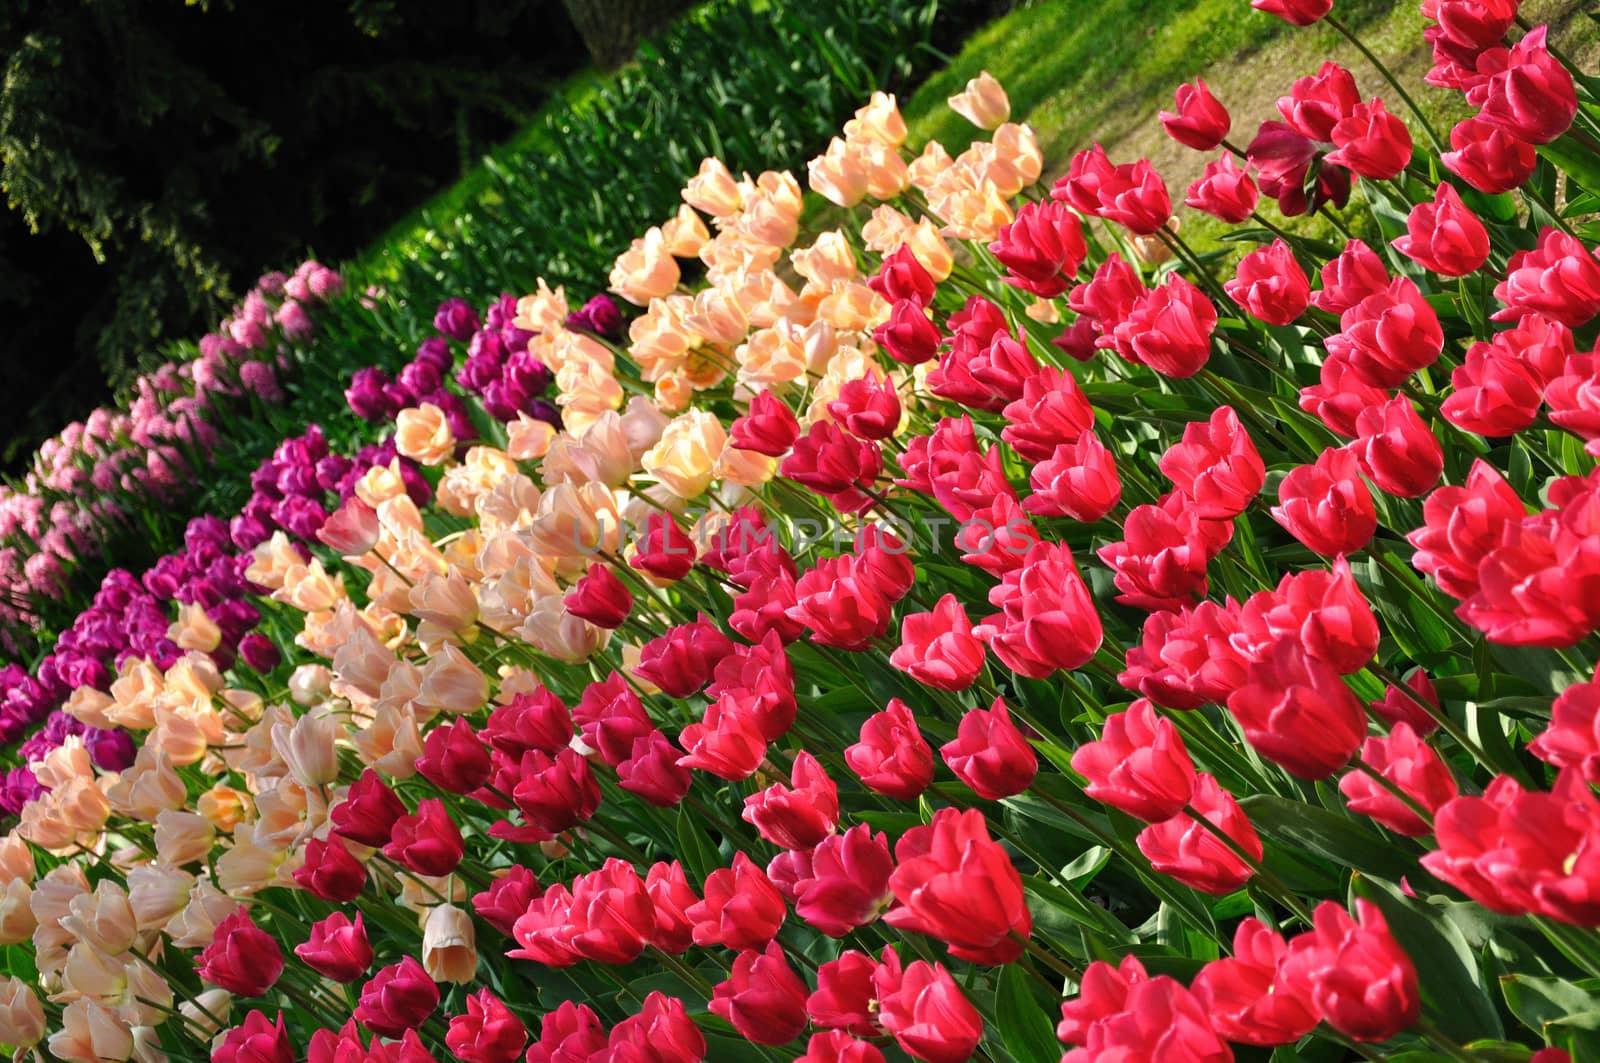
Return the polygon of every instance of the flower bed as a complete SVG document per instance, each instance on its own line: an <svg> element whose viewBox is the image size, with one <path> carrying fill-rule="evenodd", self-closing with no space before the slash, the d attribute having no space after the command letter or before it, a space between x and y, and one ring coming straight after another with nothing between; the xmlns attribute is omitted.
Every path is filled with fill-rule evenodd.
<svg viewBox="0 0 1600 1063"><path fill-rule="evenodd" d="M1588 1059L1600 1049L1589 1016L1600 960L1593 848L1600 843L1595 467L1600 113L1592 88L1506 7L1437 0L1430 82L1463 91L1479 113L1442 137L1370 91L1385 81L1330 65L1295 83L1248 142L1202 83L1181 87L1163 125L1182 144L1217 156L1184 201L1230 222L1249 252L1223 276L1183 242L1160 174L1089 148L1046 190L1036 146L993 81L978 79L951 105L991 135L959 156L909 147L893 98L877 93L808 169L808 186L843 211L838 229L801 236L802 184L779 171L741 178L709 158L682 190L683 207L617 257L609 285L628 306L547 287L484 308L450 300L404 368L354 374L346 401L391 438L341 458L315 430L284 442L231 522L198 521L183 553L101 594L145 641L107 648L14 786L20 824L0 843L7 972L0 1038L69 1059L366 1060L873 1060ZM1363 211L1383 239L1324 247L1284 227L1313 210L1346 227ZM1255 0L1300 24L1329 16L1318 0Z"/></svg>

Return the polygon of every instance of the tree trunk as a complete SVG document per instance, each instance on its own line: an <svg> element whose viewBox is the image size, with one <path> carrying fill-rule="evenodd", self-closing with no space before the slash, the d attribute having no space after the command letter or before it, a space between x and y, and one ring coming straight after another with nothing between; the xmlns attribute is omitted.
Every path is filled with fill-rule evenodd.
<svg viewBox="0 0 1600 1063"><path fill-rule="evenodd" d="M643 39L666 25L676 15L690 5L691 0L563 0L567 11L597 67L604 71L613 70L630 60Z"/></svg>

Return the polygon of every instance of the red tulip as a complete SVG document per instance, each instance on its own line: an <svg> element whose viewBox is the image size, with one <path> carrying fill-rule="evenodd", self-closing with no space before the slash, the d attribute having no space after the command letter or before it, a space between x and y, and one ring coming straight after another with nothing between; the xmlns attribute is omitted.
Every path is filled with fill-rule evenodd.
<svg viewBox="0 0 1600 1063"><path fill-rule="evenodd" d="M1259 197L1257 186L1247 170L1240 166L1231 154L1227 154L1207 164L1201 176L1186 191L1185 204L1231 224L1240 223L1252 215Z"/></svg>
<svg viewBox="0 0 1600 1063"><path fill-rule="evenodd" d="M1357 458L1362 471L1382 490L1399 497L1412 498L1421 496L1437 484L1444 468L1444 454L1438 439L1417 414L1409 398L1400 395L1381 406L1370 406L1357 417L1357 440L1349 446Z"/></svg>
<svg viewBox="0 0 1600 1063"><path fill-rule="evenodd" d="M473 909L480 917L509 937L515 922L542 893L542 888L533 872L520 865L512 865L503 876L493 879L486 890L471 897Z"/></svg>
<svg viewBox="0 0 1600 1063"><path fill-rule="evenodd" d="M975 635L964 608L954 595L946 594L940 598L932 612L906 614L902 622L901 643L890 656L890 663L925 685L949 691L958 691L968 688L976 679L984 663L984 645Z"/></svg>
<svg viewBox="0 0 1600 1063"><path fill-rule="evenodd" d="M1461 600L1477 593L1479 564L1501 540L1506 527L1521 522L1528 510L1515 491L1489 463L1476 459L1463 486L1447 485L1434 490L1423 503L1424 526L1408 534L1407 539L1416 549L1412 564L1420 571L1434 576L1443 591Z"/></svg>
<svg viewBox="0 0 1600 1063"><path fill-rule="evenodd" d="M614 629L621 626L630 614L633 603L632 594L606 564L594 564L564 597L563 603L568 613L603 628Z"/></svg>
<svg viewBox="0 0 1600 1063"><path fill-rule="evenodd" d="M1264 465L1248 433L1231 407L1221 406L1205 421L1186 424L1181 442L1170 447L1159 460L1159 468L1190 501L1201 518L1209 520L1228 520L1243 512L1262 488L1265 477Z"/></svg>
<svg viewBox="0 0 1600 1063"><path fill-rule="evenodd" d="M780 638L770 633L755 645L735 648L716 663L708 693L713 699L729 698L737 707L739 712L752 720L767 740L776 741L788 732L793 723L797 709L794 674Z"/></svg>
<svg viewBox="0 0 1600 1063"><path fill-rule="evenodd" d="M1474 273L1487 259L1490 248L1489 236L1481 221L1462 201L1455 189L1447 183L1440 183L1433 201L1414 205L1407 219L1407 234L1392 241L1397 250L1430 271L1446 276L1459 277Z"/></svg>
<svg viewBox="0 0 1600 1063"><path fill-rule="evenodd" d="M1348 201L1351 181L1349 169L1328 163L1325 156L1318 160L1318 144L1290 125L1280 122L1264 122L1245 150L1248 162L1257 169L1260 192L1275 199L1281 213L1288 217L1303 215L1328 202L1341 207Z"/></svg>
<svg viewBox="0 0 1600 1063"><path fill-rule="evenodd" d="M674 807L681 801L692 785L692 772L681 764L683 754L660 730L655 730L635 739L629 757L616 766L619 787L659 807Z"/></svg>
<svg viewBox="0 0 1600 1063"><path fill-rule="evenodd" d="M344 801L333 807L330 814L334 830L343 837L362 845L379 848L389 841L394 823L406 812L405 806L372 769L366 769L355 783L349 788Z"/></svg>
<svg viewBox="0 0 1600 1063"><path fill-rule="evenodd" d="M1354 114L1361 100L1354 78L1348 70L1336 62L1325 61L1316 74L1298 79L1292 84L1289 94L1278 99L1277 108L1287 125L1311 140L1325 143L1333 140L1333 130L1340 121Z"/></svg>
<svg viewBox="0 0 1600 1063"><path fill-rule="evenodd" d="M873 340L897 362L907 365L916 365L933 360L937 355L942 336L930 319L924 306L912 300L899 300L893 304L888 320L874 329Z"/></svg>
<svg viewBox="0 0 1600 1063"><path fill-rule="evenodd" d="M1137 836L1137 845L1155 870L1197 890L1216 895L1231 893L1245 883L1254 873L1252 868L1208 829L1184 813L1147 827ZM1231 795L1212 776L1202 773L1197 776L1189 806L1233 840L1235 844L1258 863L1264 854L1263 846L1248 818Z"/></svg>
<svg viewBox="0 0 1600 1063"><path fill-rule="evenodd" d="M953 545L960 553L961 560L996 576L1003 576L1024 566L1027 554L1041 541L1041 536L1015 497L1008 494L997 496L990 505L980 508L958 529Z"/></svg>
<svg viewBox="0 0 1600 1063"><path fill-rule="evenodd" d="M1457 786L1449 768L1438 754L1405 723L1400 722L1387 737L1370 736L1362 746L1361 757L1365 763L1431 813L1457 795ZM1431 832L1430 826L1407 804L1362 771L1351 771L1341 778L1339 788L1353 812L1368 816L1397 833L1409 836L1422 836Z"/></svg>
<svg viewBox="0 0 1600 1063"><path fill-rule="evenodd" d="M841 1030L814 1033L808 1042L806 1053L796 1059L794 1063L884 1063L884 1056L878 1048L869 1042L860 1040Z"/></svg>
<svg viewBox="0 0 1600 1063"><path fill-rule="evenodd" d="M1313 24L1325 16L1332 8L1333 0L1251 0L1251 6L1258 10L1275 15L1296 26L1305 26Z"/></svg>
<svg viewBox="0 0 1600 1063"><path fill-rule="evenodd" d="M800 918L816 929L832 937L840 937L877 919L893 899L888 884L894 865L885 835L873 836L867 824L861 824L841 834L831 835L810 851L789 851L775 858L769 870L775 880L781 873L787 881L778 886L790 897Z"/></svg>
<svg viewBox="0 0 1600 1063"><path fill-rule="evenodd" d="M1074 443L1056 445L1049 457L1033 466L1028 475L1033 493L1022 502L1026 512L1047 517L1066 517L1086 523L1098 522L1114 509L1121 497L1121 482L1112 452L1091 432L1086 432Z"/></svg>
<svg viewBox="0 0 1600 1063"><path fill-rule="evenodd" d="M1176 113L1163 111L1159 115L1160 122L1167 134L1183 145L1199 151L1211 151L1220 145L1230 129L1231 119L1227 110L1212 94L1202 79L1197 78L1194 85L1180 84L1175 92Z"/></svg>
<svg viewBox="0 0 1600 1063"><path fill-rule="evenodd" d="M570 917L574 897L564 884L556 882L533 900L513 924L512 937L519 947L506 953L508 957L529 959L546 966L561 968L575 965L581 957L571 946L571 930Z"/></svg>
<svg viewBox="0 0 1600 1063"><path fill-rule="evenodd" d="M1206 565L1231 537L1232 523L1203 519L1198 508L1181 495L1173 494L1161 504L1135 506L1123 524L1123 541L1110 543L1096 551L1101 561L1114 571L1119 603L1151 611L1181 607L1205 592L1207 585Z"/></svg>
<svg viewBox="0 0 1600 1063"><path fill-rule="evenodd" d="M1180 710L1191 710L1209 703L1222 702L1245 681L1247 661L1231 640L1240 632L1240 607L1231 601L1221 604L1203 600L1192 607L1151 613L1145 619L1141 644L1128 647L1125 671L1117 678L1125 688L1137 691L1158 704Z"/></svg>
<svg viewBox="0 0 1600 1063"><path fill-rule="evenodd" d="M742 818L753 825L765 840L784 849L811 849L838 828L839 804L836 786L818 761L809 753L801 751L795 755L791 772L792 788L778 782L745 798Z"/></svg>
<svg viewBox="0 0 1600 1063"><path fill-rule="evenodd" d="M656 686L671 697L685 698L699 692L710 679L717 662L733 651L733 644L709 617L702 612L695 621L671 628L663 635L644 644L640 649L640 660L633 670L635 676Z"/></svg>
<svg viewBox="0 0 1600 1063"><path fill-rule="evenodd" d="M1331 665L1308 655L1296 635L1284 635L1248 668L1246 684L1228 697L1228 709L1242 725L1247 740L1263 756L1303 779L1326 778L1351 759L1364 737L1366 725L1364 709Z"/></svg>
<svg viewBox="0 0 1600 1063"><path fill-rule="evenodd" d="M1087 1044L1090 1030L1100 1021L1123 1011L1131 988L1150 979L1138 956L1125 954L1116 967L1097 959L1086 968L1076 997L1060 1004L1062 1018L1056 1030L1058 1040L1068 1044L1080 1046Z"/></svg>
<svg viewBox="0 0 1600 1063"><path fill-rule="evenodd" d="M602 799L599 784L587 759L569 746L553 757L539 750L531 750L523 755L519 767L519 777L510 795L526 821L549 835L556 835L590 818Z"/></svg>
<svg viewBox="0 0 1600 1063"><path fill-rule="evenodd" d="M365 886L367 875L365 866L351 855L343 842L336 836L330 836L330 840L312 839L307 842L303 855L303 863L294 872L294 881L310 893L324 900L340 903L346 903L355 899Z"/></svg>
<svg viewBox="0 0 1600 1063"><path fill-rule="evenodd" d="M817 971L817 989L808 996L806 1007L810 1020L815 1026L845 1031L862 1037L871 1037L882 1033L877 1021L878 1013L874 995L873 976L879 965L870 956L858 950L846 949L835 959L821 964Z"/></svg>
<svg viewBox="0 0 1600 1063"><path fill-rule="evenodd" d="M932 750L921 734L911 709L898 699L892 699L884 710L868 718L863 724L858 742L847 748L844 754L846 762L870 790L900 800L912 800L921 794L932 781L934 770Z"/></svg>
<svg viewBox="0 0 1600 1063"><path fill-rule="evenodd" d="M1528 428L1537 418L1546 388L1528 365L1505 353L1496 342L1477 342L1468 349L1463 365L1452 371L1451 392L1441 405L1440 416L1462 430L1490 437L1508 437Z"/></svg>
<svg viewBox="0 0 1600 1063"><path fill-rule="evenodd" d="M587 1005L567 1000L554 1009L545 1013L541 1021L540 1037L529 1049L525 1057L528 1063L577 1063L604 1052L607 1046L607 1035L599 1019Z"/></svg>
<svg viewBox="0 0 1600 1063"><path fill-rule="evenodd" d="M786 403L774 396L770 390L763 390L750 400L745 414L734 421L730 428L730 444L739 449L748 450L779 459L791 448L799 434L798 422Z"/></svg>
<svg viewBox="0 0 1600 1063"><path fill-rule="evenodd" d="M1333 557L1359 550L1370 541L1376 529L1376 510L1367 485L1360 477L1357 459L1345 449L1329 448L1312 464L1300 466L1291 471L1279 484L1279 502L1270 511L1275 520L1312 551L1326 557Z"/></svg>
<svg viewBox="0 0 1600 1063"><path fill-rule="evenodd" d="M836 496L853 489L859 484L870 484L881 469L881 457L875 444L848 435L832 421L821 420L813 423L806 434L796 440L789 454L782 461L778 470L782 476L825 496Z"/></svg>
<svg viewBox="0 0 1600 1063"><path fill-rule="evenodd" d="M1114 167L1099 144L1080 152L1072 159L1068 174L1056 182L1051 191L1051 199L1064 200L1081 213L1122 225L1137 235L1151 235L1161 229L1171 216L1170 200L1165 184L1147 159Z"/></svg>
<svg viewBox="0 0 1600 1063"><path fill-rule="evenodd" d="M1022 396L1025 381L1039 370L1039 365L1026 346L1006 332L998 332L983 343L958 333L936 369L927 375L927 388L936 395L978 409L998 410Z"/></svg>
<svg viewBox="0 0 1600 1063"><path fill-rule="evenodd" d="M363 976L371 966L374 954L366 934L361 914L357 913L353 922L341 912L335 912L312 925L309 940L293 949L296 955L319 974L338 982L351 982Z"/></svg>
<svg viewBox="0 0 1600 1063"><path fill-rule="evenodd" d="M523 1023L503 1002L486 988L466 997L467 1012L451 1018L446 1034L446 1046L464 1063L512 1063L520 1057L528 1039L527 1031Z"/></svg>
<svg viewBox="0 0 1600 1063"><path fill-rule="evenodd" d="M907 299L925 306L931 303L937 284L914 254L909 245L902 243L894 252L884 257L878 273L868 279L868 286L890 303Z"/></svg>
<svg viewBox="0 0 1600 1063"><path fill-rule="evenodd" d="M1102 333L1108 333L1125 318L1146 291L1138 271L1117 252L1111 252L1096 270L1090 281L1073 288L1068 297L1069 305L1074 312L1088 317L1098 324ZM1110 346L1112 342L1107 336L1098 341L1098 346Z"/></svg>
<svg viewBox="0 0 1600 1063"><path fill-rule="evenodd" d="M1107 716L1100 740L1081 745L1072 755L1072 767L1090 780L1085 792L1093 798L1147 822L1158 822L1177 815L1190 800L1195 782L1195 770L1174 723L1159 716L1148 699L1138 699L1128 710Z"/></svg>
<svg viewBox="0 0 1600 1063"><path fill-rule="evenodd" d="M989 250L1007 270L1006 282L1041 298L1055 298L1066 292L1088 253L1080 220L1065 206L1052 201L1023 203L1013 221L1001 228L998 239L989 245Z"/></svg>
<svg viewBox="0 0 1600 1063"><path fill-rule="evenodd" d="M597 752L608 765L615 767L632 755L635 741L652 733L656 729L642 703L621 674L613 670L604 681L589 684L571 711L572 722L576 724L585 746Z"/></svg>
<svg viewBox="0 0 1600 1063"><path fill-rule="evenodd" d="M702 721L688 725L680 734L679 741L688 753L677 760L680 767L704 770L731 782L750 777L765 757L768 743L752 715L742 710L735 695L721 696L709 705Z"/></svg>
<svg viewBox="0 0 1600 1063"><path fill-rule="evenodd" d="M1536 248L1531 251L1517 251L1510 259L1506 278L1495 287L1494 296L1506 306L1491 316L1495 320L1517 320L1531 314L1538 314L1574 329L1584 325L1600 312L1600 261L1576 237L1546 226L1541 231Z"/></svg>
<svg viewBox="0 0 1600 1063"><path fill-rule="evenodd" d="M782 924L787 911L783 898L764 871L742 852L735 854L732 867L714 870L705 882L703 899L686 910L685 915L692 921L694 943L704 946L715 944L738 950L761 949L771 942Z"/></svg>
<svg viewBox="0 0 1600 1063"><path fill-rule="evenodd" d="M1289 948L1283 936L1252 916L1242 921L1236 931L1231 956L1209 962L1197 974L1190 989L1205 1009L1216 1031L1231 1041L1266 1047L1293 1044L1315 1027L1319 1017L1309 998L1294 991L1279 974L1281 963Z"/></svg>
<svg viewBox="0 0 1600 1063"><path fill-rule="evenodd" d="M1476 70L1481 80L1467 89L1468 103L1481 108L1479 119L1521 140L1540 145L1558 139L1571 125L1579 107L1573 78L1564 65L1549 52L1547 41L1548 26L1541 25L1528 33L1508 50L1494 47L1479 57Z"/></svg>
<svg viewBox="0 0 1600 1063"><path fill-rule="evenodd" d="M1375 180L1396 178L1404 171L1412 156L1413 144L1411 136L1403 121L1388 112L1380 98L1357 105L1353 112L1334 127L1331 138L1338 148L1325 157L1328 163L1345 167L1364 177Z"/></svg>
<svg viewBox="0 0 1600 1063"><path fill-rule="evenodd" d="M1358 672L1374 657L1380 640L1376 617L1354 579L1346 559L1337 559L1329 570L1310 569L1286 575L1275 590L1255 593L1237 613L1237 626L1231 640L1233 647L1253 661L1267 657L1278 640L1286 636L1297 640L1304 653L1327 664L1342 675Z"/></svg>
<svg viewBox="0 0 1600 1063"><path fill-rule="evenodd" d="M212 940L197 958L196 971L200 978L239 997L258 997L264 995L277 981L284 967L284 960L276 938L256 926L247 910L241 908L217 924Z"/></svg>
<svg viewBox="0 0 1600 1063"><path fill-rule="evenodd" d="M380 970L362 988L355 1014L356 1020L382 1036L397 1037L417 1027L433 1012L439 1001L438 988L415 957L408 955L399 962Z"/></svg>
<svg viewBox="0 0 1600 1063"><path fill-rule="evenodd" d="M269 1021L260 1010L251 1010L240 1025L225 1031L210 1057L214 1063L295 1063L295 1049L289 1038L281 1010L275 1022Z"/></svg>
<svg viewBox="0 0 1600 1063"><path fill-rule="evenodd" d="M971 1057L983 1035L982 1018L943 965L919 960L901 970L898 957L892 948L885 947L883 963L874 974L874 987L879 1005L879 1020L903 1050L913 1057L931 1063L961 1063Z"/></svg>
<svg viewBox="0 0 1600 1063"><path fill-rule="evenodd" d="M1386 290L1391 280L1381 258L1361 240L1351 239L1339 255L1324 264L1320 276L1321 288L1312 298L1313 305L1331 314L1340 315L1370 296Z"/></svg>
<svg viewBox="0 0 1600 1063"><path fill-rule="evenodd" d="M635 540L633 553L627 562L631 567L664 582L680 581L695 565L698 552L695 542L679 526L671 514L663 512L651 512L644 517L643 534Z"/></svg>
<svg viewBox="0 0 1600 1063"><path fill-rule="evenodd" d="M853 651L864 650L887 631L892 619L892 603L879 589L869 572L864 571L852 555L823 559L802 575L796 585L796 604L788 610L788 615L813 630L812 639L820 644Z"/></svg>
<svg viewBox="0 0 1600 1063"><path fill-rule="evenodd" d="M547 688L540 686L533 691L516 694L510 702L494 708L479 737L517 762L530 750L537 750L553 756L569 746L574 733L572 714L565 703Z"/></svg>
<svg viewBox="0 0 1600 1063"><path fill-rule="evenodd" d="M944 418L928 438L926 446L926 472L932 493L955 520L968 521L978 509L988 506L1000 495L1016 496L1004 471L999 448L983 448L977 441L974 424L969 416L958 418Z"/></svg>
<svg viewBox="0 0 1600 1063"><path fill-rule="evenodd" d="M1216 310L1204 293L1181 275L1173 273L1164 284L1141 297L1111 333L1117 352L1130 362L1149 367L1161 375L1174 378L1190 378L1203 368L1209 358L1211 337L1217 321Z"/></svg>
<svg viewBox="0 0 1600 1063"><path fill-rule="evenodd" d="M1304 312L1310 301L1310 283L1289 247L1281 238L1269 245L1251 252L1240 261L1234 278L1224 283L1224 291L1251 315L1266 323L1274 325L1288 325Z"/></svg>
<svg viewBox="0 0 1600 1063"><path fill-rule="evenodd" d="M1069 373L1054 367L1042 367L1024 382L1022 396L1005 407L1003 413L1009 422L1000 435L1024 458L1031 461L1041 461L1048 457L1058 445L1074 442L1094 427L1094 410L1076 379Z"/></svg>
<svg viewBox="0 0 1600 1063"><path fill-rule="evenodd" d="M1593 456L1600 447L1594 440L1600 439L1600 358L1591 353L1570 358L1564 373L1551 381L1544 392L1544 399L1549 411L1550 420L1562 428L1587 441L1585 450Z"/></svg>
<svg viewBox="0 0 1600 1063"><path fill-rule="evenodd" d="M866 376L850 380L841 386L838 396L828 404L828 412L852 434L862 439L881 440L893 435L900 423L902 412L901 404L893 381Z"/></svg>
<svg viewBox="0 0 1600 1063"><path fill-rule="evenodd" d="M1390 933L1378 907L1363 899L1356 899L1359 923L1334 901L1323 901L1314 912L1314 928L1293 940L1282 963L1282 977L1291 990L1310 998L1321 1017L1337 1030L1359 1041L1383 1041L1415 1024L1420 1014L1417 973L1410 959Z"/></svg>
<svg viewBox="0 0 1600 1063"><path fill-rule="evenodd" d="M898 930L924 933L947 943L953 956L977 963L997 965L1017 958L1033 924L1023 894L1021 879L1005 851L989 837L982 813L974 808L962 813L947 807L934 814L931 824L906 830L895 847L897 865L889 884L900 905L887 913L883 919Z"/></svg>
<svg viewBox="0 0 1600 1063"><path fill-rule="evenodd" d="M571 887L571 903L567 916L566 943L579 957L600 963L622 965L634 961L653 938L656 930L656 914L645 883L629 863L610 857L600 869L577 877Z"/></svg>
<svg viewBox="0 0 1600 1063"><path fill-rule="evenodd" d="M1341 332L1324 340L1330 355L1346 357L1378 386L1391 387L1398 385L1417 370L1433 364L1442 348L1442 330L1436 313L1410 279L1402 277L1394 279L1386 289L1368 296L1341 315Z"/></svg>
<svg viewBox="0 0 1600 1063"><path fill-rule="evenodd" d="M549 1063L577 1063L579 1059L606 1058L617 1063L697 1063L705 1057L707 1048L704 1036L689 1015L682 1001L653 990L646 997L638 1014L625 1019L614 1028L605 1044L610 1054L596 1050L585 1056L575 1053L569 1057L552 1058ZM528 1063L543 1063L530 1055Z"/></svg>
<svg viewBox="0 0 1600 1063"><path fill-rule="evenodd" d="M1402 691L1391 685L1387 686L1383 699L1369 703L1369 707L1392 726L1405 723L1418 735L1425 738L1439 728L1439 722L1424 706L1429 705L1438 711L1440 703L1433 684L1423 669L1417 667L1403 682L1409 693ZM1419 704L1417 699L1426 704Z"/></svg>
<svg viewBox="0 0 1600 1063"><path fill-rule="evenodd" d="M769 942L764 952L744 951L736 959L731 976L715 987L709 1010L731 1023L742 1036L755 1044L782 1045L794 1040L806 1027L805 1002L808 994L805 985L790 967L778 942Z"/></svg>
<svg viewBox="0 0 1600 1063"><path fill-rule="evenodd" d="M1544 730L1527 748L1542 760L1559 768L1576 768L1588 782L1600 782L1600 680L1592 680L1566 687L1553 702L1551 720Z"/></svg>
<svg viewBox="0 0 1600 1063"><path fill-rule="evenodd" d="M997 800L1016 795L1029 787L1037 773L1037 757L1026 738L1013 722L1003 699L997 697L988 710L976 709L969 711L959 723L957 737L940 748L941 756L958 778L986 800Z"/></svg>
<svg viewBox="0 0 1600 1063"><path fill-rule="evenodd" d="M1181 1060L1196 1063L1230 1063L1234 1055L1212 1025L1209 1014L1191 992L1169 976L1160 976L1130 985L1122 1011L1104 1017L1088 1028L1084 1047L1063 1057L1068 1063L1099 1059Z"/></svg>
<svg viewBox="0 0 1600 1063"><path fill-rule="evenodd" d="M465 794L477 789L489 781L493 767L488 749L465 718L458 718L448 726L439 726L430 731L424 743L424 754L416 762L417 772L443 790L457 794Z"/></svg>
<svg viewBox="0 0 1600 1063"><path fill-rule="evenodd" d="M1441 159L1446 168L1477 190L1491 195L1508 192L1520 186L1530 178L1537 164L1537 153L1533 145L1478 117L1469 117L1453 127L1450 137L1453 150L1442 154Z"/></svg>
<svg viewBox="0 0 1600 1063"><path fill-rule="evenodd" d="M1006 573L999 585L990 591L990 603L1002 611L985 619L974 630L1002 662L1015 671L1033 678L1046 678L1059 669L1076 669L1092 657L1103 640L1102 622L1066 544L1041 542L1028 551L1020 568Z"/></svg>
<svg viewBox="0 0 1600 1063"><path fill-rule="evenodd" d="M789 612L796 604L797 575L792 561L780 547L774 545L763 547L741 558L730 576L737 583L748 583L748 589L735 595L728 625L734 632L752 642L763 642L770 634L785 643L795 641L803 631L803 624L790 617Z"/></svg>
<svg viewBox="0 0 1600 1063"><path fill-rule="evenodd" d="M654 909L654 933L649 942L667 953L678 954L685 952L693 942L693 922L687 910L701 900L690 885L679 861L671 861L653 864L645 876L645 887Z"/></svg>

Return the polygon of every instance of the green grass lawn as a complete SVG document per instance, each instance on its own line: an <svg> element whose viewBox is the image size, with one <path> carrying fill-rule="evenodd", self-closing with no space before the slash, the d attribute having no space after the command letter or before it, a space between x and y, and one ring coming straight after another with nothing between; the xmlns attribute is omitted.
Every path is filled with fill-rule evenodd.
<svg viewBox="0 0 1600 1063"><path fill-rule="evenodd" d="M1201 75L1234 115L1233 142L1246 144L1261 121L1276 118L1274 103L1296 77L1313 72L1330 57L1349 67L1365 93L1382 96L1422 140L1423 130L1374 67L1339 33L1325 23L1300 30L1248 6L1247 0L1128 0L1116 3L1091 3L1086 0L1038 0L1022 5L973 34L949 66L929 78L902 107L914 139L938 139L954 154L979 134L944 101L985 68L1003 83L1012 101L1013 119L1031 124L1044 151L1046 183L1063 173L1072 155L1098 140L1117 162L1148 156L1165 176L1176 204L1209 158L1173 143L1161 130L1156 114L1171 105L1176 85ZM1468 109L1459 94L1423 86L1422 78L1430 63L1422 35L1425 24L1415 1L1340 0L1334 11L1399 76L1442 137ZM1557 41L1594 56L1596 33L1576 0L1530 0L1521 10L1532 21L1551 21ZM1185 235L1202 246L1213 246L1227 227L1199 212L1179 207ZM1320 219L1301 219L1294 227L1307 235L1330 237L1333 229Z"/></svg>

